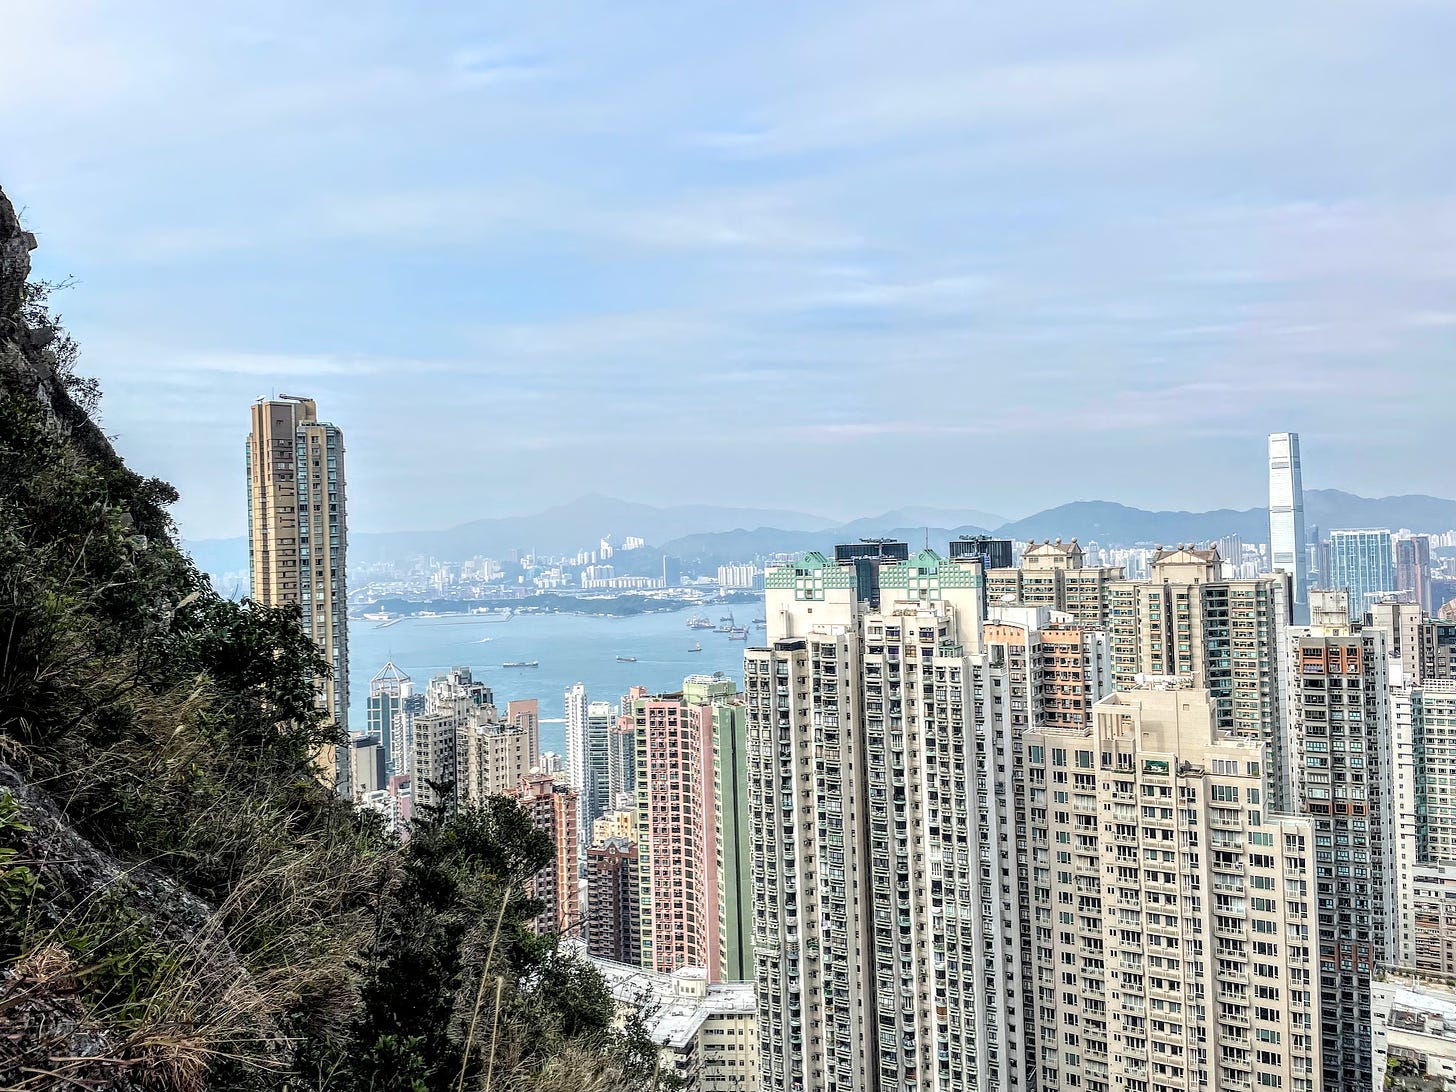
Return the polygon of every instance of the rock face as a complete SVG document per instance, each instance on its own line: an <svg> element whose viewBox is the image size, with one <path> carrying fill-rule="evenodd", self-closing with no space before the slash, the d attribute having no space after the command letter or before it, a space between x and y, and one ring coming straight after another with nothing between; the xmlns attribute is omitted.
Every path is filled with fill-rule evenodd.
<svg viewBox="0 0 1456 1092"><path fill-rule="evenodd" d="M190 1004L217 1006L222 993L245 994L254 984L222 933L214 909L150 864L124 861L77 831L59 800L21 773L24 745L0 730L0 906L6 925L0 927L0 944L8 958L0 958L0 1089L69 1087L123 1091L189 1087L185 1078L205 1071L206 1058L166 1057L119 1036L94 1013L97 967L79 964L74 951L86 949L80 923L68 935L67 922L81 923L102 902L124 908L118 917L149 952L187 953L191 965L208 967L210 973L186 978ZM102 432L69 394L53 348L59 333L37 309L27 309L27 283L36 239L22 228L10 200L0 190L0 406L34 397L43 429L47 421L90 468L121 469L124 464ZM0 632L13 633L15 570L0 566ZM58 943L35 943L22 935L42 916L71 942L72 951ZM18 537L5 542L13 515L0 498L0 547L7 562L15 560ZM136 522L117 498L116 525L130 531ZM276 1027L255 1027L258 1043L280 1041ZM0 727L11 723L4 692L0 686ZM0 636L0 675L8 669L5 640Z"/></svg>
<svg viewBox="0 0 1456 1092"><path fill-rule="evenodd" d="M57 359L53 349L58 331L44 320L28 321L25 312L26 285L31 271L30 253L37 248L34 234L24 230L8 196L0 187L0 374L0 381L32 391L62 429L92 458L116 468L123 464L102 431L74 401L57 375Z"/></svg>

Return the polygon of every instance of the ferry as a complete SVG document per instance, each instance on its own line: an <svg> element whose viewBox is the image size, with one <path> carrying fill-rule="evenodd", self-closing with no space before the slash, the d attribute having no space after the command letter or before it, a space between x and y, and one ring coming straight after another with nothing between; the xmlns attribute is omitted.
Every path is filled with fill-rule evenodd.
<svg viewBox="0 0 1456 1092"><path fill-rule="evenodd" d="M503 668L539 668L539 661L531 660L533 661L517 661L507 662L502 665Z"/></svg>
<svg viewBox="0 0 1456 1092"><path fill-rule="evenodd" d="M747 627L733 627L728 632L729 640L738 640L747 641L749 631Z"/></svg>
<svg viewBox="0 0 1456 1092"><path fill-rule="evenodd" d="M708 617L701 615L697 615L690 619L687 623L688 628L697 630L713 628L713 624Z"/></svg>
<svg viewBox="0 0 1456 1092"><path fill-rule="evenodd" d="M633 656L619 656L616 657L616 661L620 663L633 663L637 662L637 657Z"/></svg>

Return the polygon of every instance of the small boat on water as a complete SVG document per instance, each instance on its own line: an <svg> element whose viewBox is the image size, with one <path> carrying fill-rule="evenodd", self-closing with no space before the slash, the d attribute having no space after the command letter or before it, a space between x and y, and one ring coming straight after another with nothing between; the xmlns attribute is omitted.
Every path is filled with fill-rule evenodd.
<svg viewBox="0 0 1456 1092"><path fill-rule="evenodd" d="M616 657L616 661L620 663L633 663L637 662L637 657L633 656L619 656Z"/></svg>
<svg viewBox="0 0 1456 1092"><path fill-rule="evenodd" d="M694 644L694 646L687 650L691 653L698 653L702 652L702 646L700 642Z"/></svg>
<svg viewBox="0 0 1456 1092"><path fill-rule="evenodd" d="M502 665L503 668L539 668L539 661L531 660L533 661L517 661L507 662Z"/></svg>
<svg viewBox="0 0 1456 1092"><path fill-rule="evenodd" d="M753 624L759 626L766 626L766 618L761 617L753 620Z"/></svg>
<svg viewBox="0 0 1456 1092"><path fill-rule="evenodd" d="M709 629L713 628L713 624L708 617L701 615L697 615L687 621L687 627L691 629Z"/></svg>

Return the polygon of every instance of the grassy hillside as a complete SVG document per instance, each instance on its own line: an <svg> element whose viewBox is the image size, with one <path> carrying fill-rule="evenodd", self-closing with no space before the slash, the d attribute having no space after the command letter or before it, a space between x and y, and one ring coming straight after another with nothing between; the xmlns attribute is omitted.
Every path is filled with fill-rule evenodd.
<svg viewBox="0 0 1456 1092"><path fill-rule="evenodd" d="M175 544L169 485L128 471L85 412L90 386L75 377L76 349L48 314L45 289L27 284L29 241L0 193L0 1088L296 1090L629 1089L654 1087L653 1052L637 1030L613 1031L611 1000L595 972L525 926L536 911L524 881L549 859L551 846L511 801L499 800L453 821L426 821L403 847L366 815L322 790L308 761L326 731L313 708L311 678L322 666L293 614L219 598Z"/></svg>

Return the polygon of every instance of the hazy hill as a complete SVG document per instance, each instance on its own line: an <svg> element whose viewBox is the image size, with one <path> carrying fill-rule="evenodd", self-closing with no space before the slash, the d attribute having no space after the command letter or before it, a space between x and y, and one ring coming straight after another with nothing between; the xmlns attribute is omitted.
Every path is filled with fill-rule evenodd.
<svg viewBox="0 0 1456 1092"><path fill-rule="evenodd" d="M453 560L479 555L503 557L516 548L554 554L594 547L600 536L609 535L619 544L627 535L638 535L667 554L714 564L774 553L826 549L839 542L883 536L922 542L928 530L932 545L960 534L990 533L1016 539L1074 538L1110 545L1149 545L1207 541L1238 533L1250 545L1267 538L1267 510L1260 508L1195 511L1151 511L1102 500L1070 502L1012 522L978 510L907 507L841 524L802 512L703 505L653 506L592 494L533 515L476 520L445 530L351 535L350 556L355 565L394 560L420 554ZM1422 495L1364 498L1338 490L1306 491L1307 522L1323 532L1340 527L1385 527L1430 532L1456 528L1456 501ZM248 552L244 538L201 540L188 545L201 569L215 574L245 570Z"/></svg>

